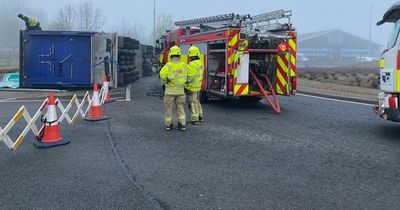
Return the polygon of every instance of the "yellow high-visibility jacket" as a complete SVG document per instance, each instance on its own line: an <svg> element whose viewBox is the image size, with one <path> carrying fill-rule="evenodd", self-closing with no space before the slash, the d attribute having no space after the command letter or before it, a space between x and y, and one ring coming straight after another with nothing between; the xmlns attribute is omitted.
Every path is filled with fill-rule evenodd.
<svg viewBox="0 0 400 210"><path fill-rule="evenodd" d="M28 17L29 25L30 27L34 27L38 25L39 23L39 21L35 19Z"/></svg>
<svg viewBox="0 0 400 210"><path fill-rule="evenodd" d="M204 65L202 61L200 60L196 60L189 63L188 74L188 81L185 87L188 90L194 93L198 92L201 90L203 81Z"/></svg>
<svg viewBox="0 0 400 210"><path fill-rule="evenodd" d="M169 62L161 69L160 74L160 79L162 84L165 85L165 94L168 95L185 95L184 88L187 81L188 73L188 69L187 65L183 62Z"/></svg>

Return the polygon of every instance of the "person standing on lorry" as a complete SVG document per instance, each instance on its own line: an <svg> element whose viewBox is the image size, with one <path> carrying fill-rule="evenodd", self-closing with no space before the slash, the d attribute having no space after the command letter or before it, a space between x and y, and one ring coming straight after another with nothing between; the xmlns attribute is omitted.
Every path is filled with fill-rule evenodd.
<svg viewBox="0 0 400 210"><path fill-rule="evenodd" d="M26 27L26 30L37 30L41 31L42 30L40 26L40 22L38 20L22 15L24 14L20 14L19 13L18 18L22 19L25 23Z"/></svg>
<svg viewBox="0 0 400 210"><path fill-rule="evenodd" d="M181 62L181 51L178 46L174 46L169 49L169 54L171 61L166 64L160 71L160 78L161 82L165 87L164 105L165 111L165 127L167 131L173 130L173 109L175 104L176 111L178 116L178 129L181 131L186 131L186 118L184 106L186 101L186 95L184 89L185 85L187 81L188 73L188 68L185 62Z"/></svg>
<svg viewBox="0 0 400 210"><path fill-rule="evenodd" d="M188 71L188 81L185 87L189 104L189 106L191 113L191 123L194 125L199 125L199 122L203 122L203 116L202 107L199 98L200 91L202 86L203 80L204 65L200 58L200 49L195 46L190 47L188 52L190 60Z"/></svg>

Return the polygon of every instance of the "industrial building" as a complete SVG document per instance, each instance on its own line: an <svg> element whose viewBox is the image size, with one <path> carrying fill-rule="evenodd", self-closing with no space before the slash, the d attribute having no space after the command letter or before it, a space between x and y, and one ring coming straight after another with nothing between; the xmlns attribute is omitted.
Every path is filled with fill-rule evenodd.
<svg viewBox="0 0 400 210"><path fill-rule="evenodd" d="M361 37L346 32L341 30L336 29L334 30L329 30L310 33L300 34L298 38L299 66L342 66L377 60L380 56L382 46Z"/></svg>

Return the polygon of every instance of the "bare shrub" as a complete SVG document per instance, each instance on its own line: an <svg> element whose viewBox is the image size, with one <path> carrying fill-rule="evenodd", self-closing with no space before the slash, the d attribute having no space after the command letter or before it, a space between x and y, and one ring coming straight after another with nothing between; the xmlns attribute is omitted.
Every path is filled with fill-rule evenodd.
<svg viewBox="0 0 400 210"><path fill-rule="evenodd" d="M376 89L380 86L379 85L380 82L378 78L372 78L371 81L372 79L371 83L371 87L375 89Z"/></svg>
<svg viewBox="0 0 400 210"><path fill-rule="evenodd" d="M359 86L360 86L362 81L361 77L356 77L355 80L356 85Z"/></svg>
<svg viewBox="0 0 400 210"><path fill-rule="evenodd" d="M311 74L308 78L309 80L313 80L317 79L317 76L315 74Z"/></svg>

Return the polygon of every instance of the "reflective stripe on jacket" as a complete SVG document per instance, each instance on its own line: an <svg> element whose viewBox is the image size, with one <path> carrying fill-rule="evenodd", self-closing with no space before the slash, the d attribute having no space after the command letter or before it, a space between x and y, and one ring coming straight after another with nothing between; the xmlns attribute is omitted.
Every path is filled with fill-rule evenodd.
<svg viewBox="0 0 400 210"><path fill-rule="evenodd" d="M188 81L185 87L188 90L192 92L199 92L201 89L203 81L204 65L202 61L200 60L197 60L190 62L189 66L188 75Z"/></svg>
<svg viewBox="0 0 400 210"><path fill-rule="evenodd" d="M184 95L184 87L187 81L188 73L188 69L187 65L183 62L176 63L172 62L169 62L161 69L160 74L160 79L162 84L166 86L165 93L167 95Z"/></svg>

